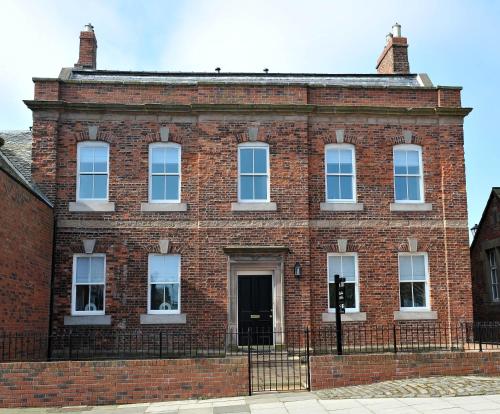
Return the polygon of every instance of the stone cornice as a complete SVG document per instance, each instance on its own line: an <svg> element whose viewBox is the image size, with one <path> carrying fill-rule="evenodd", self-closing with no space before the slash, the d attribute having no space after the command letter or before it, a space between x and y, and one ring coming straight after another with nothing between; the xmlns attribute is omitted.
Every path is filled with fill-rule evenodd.
<svg viewBox="0 0 500 414"><path fill-rule="evenodd" d="M141 104L102 103L84 102L74 103L58 100L25 100L24 102L32 111L45 110L95 112L130 112L153 113L209 113L217 112L240 113L257 113L272 112L276 113L327 114L359 114L382 115L447 116L465 117L471 112L472 108L424 107L411 108L403 107L367 106L326 105L294 104L191 104L187 105L177 104L157 104L153 103Z"/></svg>

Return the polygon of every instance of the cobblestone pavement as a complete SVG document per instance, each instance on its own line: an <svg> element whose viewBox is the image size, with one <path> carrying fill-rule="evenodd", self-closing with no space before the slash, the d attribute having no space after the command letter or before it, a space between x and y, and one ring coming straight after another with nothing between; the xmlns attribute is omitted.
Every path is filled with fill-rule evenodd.
<svg viewBox="0 0 500 414"><path fill-rule="evenodd" d="M474 396L475 395L500 394L500 377L458 376L449 376L445 377L434 377L392 381L388 381L367 385L350 386L331 389L317 392L318 397L322 399L370 398L377 398L392 397L397 398L422 397Z"/></svg>

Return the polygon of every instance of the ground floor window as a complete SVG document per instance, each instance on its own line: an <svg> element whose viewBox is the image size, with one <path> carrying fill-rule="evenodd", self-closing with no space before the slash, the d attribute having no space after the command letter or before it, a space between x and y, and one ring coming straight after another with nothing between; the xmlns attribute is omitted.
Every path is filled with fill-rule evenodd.
<svg viewBox="0 0 500 414"><path fill-rule="evenodd" d="M148 313L180 313L180 256L169 254L164 255L156 254L149 255L148 300Z"/></svg>
<svg viewBox="0 0 500 414"><path fill-rule="evenodd" d="M402 253L399 256L399 270L400 292L400 305L402 309L409 308L428 308L428 272L427 255L423 253L410 254Z"/></svg>
<svg viewBox="0 0 500 414"><path fill-rule="evenodd" d="M496 301L500 300L499 294L498 279L497 271L496 256L496 249L487 250L488 261L489 267L489 272L491 284L492 294L492 300Z"/></svg>
<svg viewBox="0 0 500 414"><path fill-rule="evenodd" d="M357 255L354 253L332 253L328 255L327 273L328 271L328 288L329 308L330 312L335 310L335 285L334 283L336 274L346 279L345 286L345 307L347 311L359 311L358 294L358 276Z"/></svg>
<svg viewBox="0 0 500 414"><path fill-rule="evenodd" d="M105 255L101 254L83 255L74 255L73 266L72 312L75 314L104 314L105 286Z"/></svg>

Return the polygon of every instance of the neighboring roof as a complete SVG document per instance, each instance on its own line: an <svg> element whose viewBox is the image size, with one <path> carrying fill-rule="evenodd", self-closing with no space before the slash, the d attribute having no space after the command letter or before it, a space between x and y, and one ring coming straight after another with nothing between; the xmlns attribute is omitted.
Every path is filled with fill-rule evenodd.
<svg viewBox="0 0 500 414"><path fill-rule="evenodd" d="M4 171L14 179L51 207L53 206L47 198L35 184L32 180L31 174L32 154L32 135L31 131L0 131L0 144L2 141L4 145L0 145L0 169Z"/></svg>
<svg viewBox="0 0 500 414"><path fill-rule="evenodd" d="M385 75L373 74L326 74L254 73L238 73L188 72L140 72L120 71L63 69L61 79L69 81L113 82L136 83L160 83L185 85L208 84L230 84L283 85L335 86L378 87L433 87L432 83L426 74Z"/></svg>
<svg viewBox="0 0 500 414"><path fill-rule="evenodd" d="M500 198L500 187L492 187L492 190L482 214L480 221L477 225L477 229L474 235L474 237L470 247L471 251L475 244L475 242L477 238L483 223L486 218L486 214L489 208L490 203L494 196L498 198Z"/></svg>

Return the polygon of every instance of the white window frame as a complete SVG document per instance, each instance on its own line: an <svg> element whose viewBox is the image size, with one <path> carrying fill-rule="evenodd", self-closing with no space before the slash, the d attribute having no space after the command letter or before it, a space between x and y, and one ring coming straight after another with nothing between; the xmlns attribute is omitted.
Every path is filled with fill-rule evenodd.
<svg viewBox="0 0 500 414"><path fill-rule="evenodd" d="M356 308L345 308L346 313L355 313L360 312L360 295L359 282L358 259L358 254L354 252L348 252L344 253L327 253L327 276L326 274L327 281L327 289L328 311L330 313L334 313L336 312L335 308L331 308L330 303L330 298L329 287L330 283L334 283L329 281L330 267L330 257L343 257L354 257L355 275L355 292ZM342 277L342 275L339 276Z"/></svg>
<svg viewBox="0 0 500 414"><path fill-rule="evenodd" d="M430 280L429 275L428 254L425 252L399 252L398 255L398 290L399 294L398 299L401 312L402 311L431 311L430 300ZM424 256L425 284L425 293L426 307L405 307L401 306L401 283L411 283L415 281L401 281L400 276L401 267L399 258L403 256ZM412 294L413 296L413 289Z"/></svg>
<svg viewBox="0 0 500 414"><path fill-rule="evenodd" d="M147 299L147 310L148 314L181 314L181 263L182 259L180 254L166 254L152 253L148 255L148 276ZM150 265L150 259L155 256L174 256L179 257L178 272L179 277L178 286L178 310L155 310L151 309L151 288ZM167 283L154 283L157 284L169 284Z"/></svg>
<svg viewBox="0 0 500 414"><path fill-rule="evenodd" d="M403 204L420 203L425 203L423 176L424 177L423 159L422 154L422 148L420 145L412 144L400 144L393 147L393 160L392 173L393 177L394 197L394 202ZM418 151L419 157L419 166L420 174L396 174L395 169L395 151L400 150L406 151L410 150L414 151ZM420 199L416 200L396 200L396 176L407 177L418 177L419 181Z"/></svg>
<svg viewBox="0 0 500 414"><path fill-rule="evenodd" d="M110 148L109 144L105 142L95 141L85 141L77 143L77 172L76 195L76 200L85 202L86 201L108 201L109 197L109 187L110 175L109 173L110 167L109 163L110 159ZM107 168L105 173L91 174L93 173L83 173L83 175L107 175L106 198L81 198L79 193L80 191L80 181L81 177L80 166L80 156L81 148L85 147L105 147L107 150L107 155L106 164Z"/></svg>
<svg viewBox="0 0 500 414"><path fill-rule="evenodd" d="M182 168L181 159L182 161L181 151L182 153L182 148L180 144L174 143L153 143L149 145L149 164L148 171L149 169L148 178L149 182L148 187L148 195L149 203L180 203L181 198ZM158 148L170 148L168 147L178 149L178 163L179 169L178 173L152 173L152 155L153 149ZM153 175L168 176L179 176L179 181L177 199L152 200L152 179Z"/></svg>
<svg viewBox="0 0 500 414"><path fill-rule="evenodd" d="M81 315L105 315L106 305L106 254L98 253L91 254L73 254L73 263L72 270L73 268L72 285L72 293L71 310L71 314L76 316ZM76 289L77 285L76 280L77 258L81 257L87 258L92 257L104 257L104 279L103 283L102 283L104 287L103 292L103 311L76 311ZM78 285L100 285L100 283L78 283Z"/></svg>
<svg viewBox="0 0 500 414"><path fill-rule="evenodd" d="M357 199L356 188L356 155L355 146L351 144L344 143L342 144L329 144L325 145L324 156L325 185L325 201L328 203L356 203ZM332 149L350 149L352 156L351 160L352 162L352 173L327 173L327 152ZM352 189L353 199L328 199L328 176L352 176Z"/></svg>
<svg viewBox="0 0 500 414"><path fill-rule="evenodd" d="M238 152L237 156L238 160L237 165L238 179L238 202L243 203L255 203L270 202L270 155L269 146L267 143L257 142L246 142L238 145ZM248 149L250 148L266 149L266 155L267 163L266 167L267 173L240 173L240 149ZM241 199L241 176L267 176L267 199L254 199L250 200L246 199L245 200Z"/></svg>
<svg viewBox="0 0 500 414"><path fill-rule="evenodd" d="M497 266L496 248L492 248L487 250L486 251L491 286L491 290L492 300L496 302L500 301L500 294L499 289L500 287L498 281L498 264ZM497 293L495 296L495 285ZM492 264L491 256L494 259Z"/></svg>

